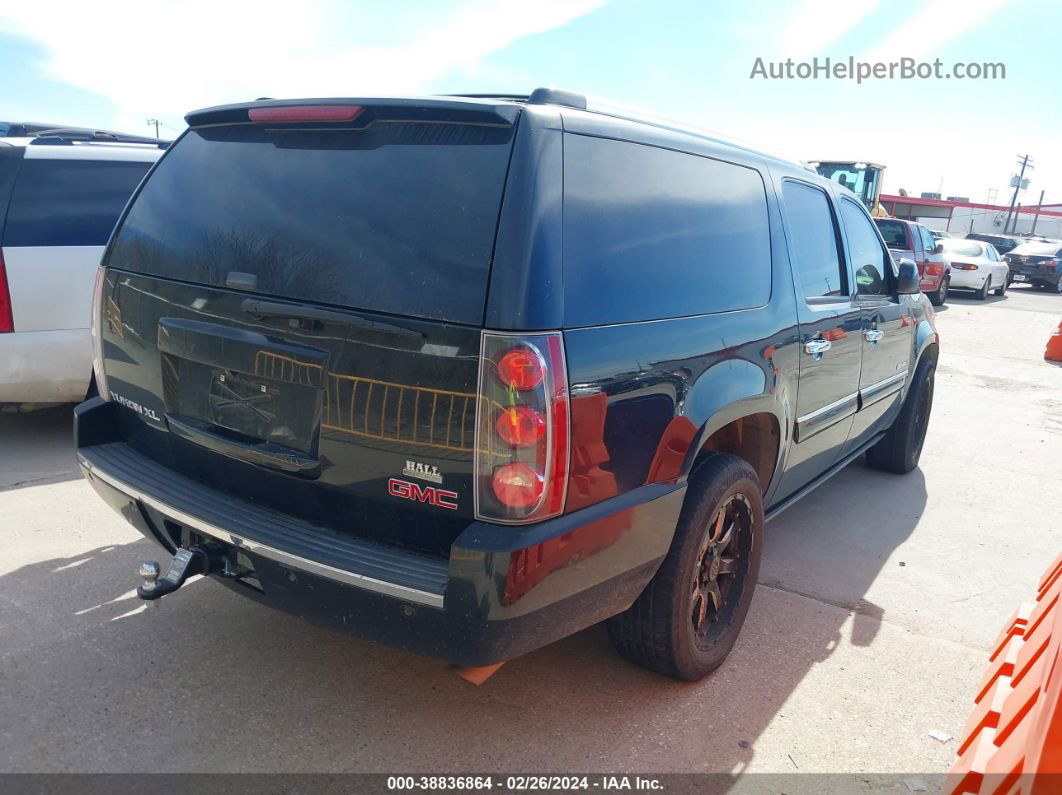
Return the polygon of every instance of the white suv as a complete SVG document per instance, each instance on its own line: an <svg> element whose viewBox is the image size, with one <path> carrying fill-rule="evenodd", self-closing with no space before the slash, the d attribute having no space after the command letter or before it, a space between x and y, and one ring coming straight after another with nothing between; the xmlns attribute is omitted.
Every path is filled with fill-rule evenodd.
<svg viewBox="0 0 1062 795"><path fill-rule="evenodd" d="M92 351L89 328L94 278L101 255L117 219L147 170L161 155L165 144L152 139L64 128L21 138L0 137L0 405L49 404L82 400L90 386Z"/></svg>

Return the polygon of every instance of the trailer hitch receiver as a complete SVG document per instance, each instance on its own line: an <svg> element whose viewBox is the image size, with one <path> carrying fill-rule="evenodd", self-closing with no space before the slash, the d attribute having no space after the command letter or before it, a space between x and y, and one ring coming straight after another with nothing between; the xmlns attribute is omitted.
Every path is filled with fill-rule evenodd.
<svg viewBox="0 0 1062 795"><path fill-rule="evenodd" d="M224 557L222 549L207 545L197 545L189 548L181 548L177 550L165 573L160 578L160 565L154 561L146 561L140 565L139 573L145 582L136 588L139 598L146 600L155 600L178 589L192 576L198 574L209 574L224 567Z"/></svg>

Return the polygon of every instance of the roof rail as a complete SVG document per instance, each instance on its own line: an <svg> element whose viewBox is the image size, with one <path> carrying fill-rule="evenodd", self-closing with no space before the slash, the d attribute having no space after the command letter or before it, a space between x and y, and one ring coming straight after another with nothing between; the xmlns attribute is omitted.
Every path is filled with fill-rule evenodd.
<svg viewBox="0 0 1062 795"><path fill-rule="evenodd" d="M458 97L464 97L476 99L497 99L521 102L528 104L548 104L565 106L583 110L587 109L588 105L586 96L578 93L554 88L539 87L533 90L530 95L522 94L494 93L472 93L448 95Z"/></svg>
<svg viewBox="0 0 1062 795"><path fill-rule="evenodd" d="M172 142L149 137L99 130L89 130L74 128L57 128L30 133L34 140L30 144L45 145L71 145L76 142L92 142L142 144L154 145L164 149Z"/></svg>
<svg viewBox="0 0 1062 795"><path fill-rule="evenodd" d="M465 98L482 99L499 99L526 102L530 96L526 94L514 94L506 93L488 92L486 93L468 93L445 95L443 96L449 96Z"/></svg>

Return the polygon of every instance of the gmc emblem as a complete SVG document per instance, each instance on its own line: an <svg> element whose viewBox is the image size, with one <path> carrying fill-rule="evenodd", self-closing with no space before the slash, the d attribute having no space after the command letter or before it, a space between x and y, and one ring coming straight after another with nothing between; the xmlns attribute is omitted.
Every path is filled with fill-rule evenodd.
<svg viewBox="0 0 1062 795"><path fill-rule="evenodd" d="M457 500L459 495L455 492L443 490L430 486L425 486L391 477L388 482L388 491L390 495L404 499L427 503L434 506L457 511Z"/></svg>

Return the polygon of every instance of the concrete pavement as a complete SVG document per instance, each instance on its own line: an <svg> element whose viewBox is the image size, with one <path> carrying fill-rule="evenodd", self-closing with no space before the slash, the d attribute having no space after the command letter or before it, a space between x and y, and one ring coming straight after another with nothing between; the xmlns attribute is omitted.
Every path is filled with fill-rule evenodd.
<svg viewBox="0 0 1062 795"><path fill-rule="evenodd" d="M444 664L317 629L238 597L212 582L198 581L151 607L133 596L138 562L162 556L78 480L70 452L69 408L0 419L0 771L372 771L377 772L548 771L936 773L949 768L956 741L941 743L927 735L932 728L959 735L995 634L1061 547L1062 369L1042 362L1043 345L1062 314L1062 298L1017 287L1003 299L952 298L937 318L943 341L933 415L920 470L902 477L878 473L858 462L769 525L761 580L746 627L731 658L716 674L693 686L665 680L618 659L600 626L509 663L479 689L460 681Z"/></svg>

